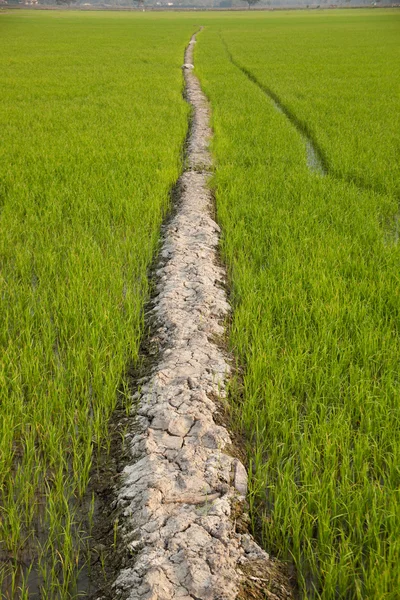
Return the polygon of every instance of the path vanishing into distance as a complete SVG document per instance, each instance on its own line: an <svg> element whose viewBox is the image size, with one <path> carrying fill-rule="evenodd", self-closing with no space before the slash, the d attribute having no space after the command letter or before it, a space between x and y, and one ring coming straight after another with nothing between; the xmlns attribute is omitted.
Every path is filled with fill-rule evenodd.
<svg viewBox="0 0 400 600"><path fill-rule="evenodd" d="M117 577L115 588L131 600L232 600L236 598L291 598L290 587L285 587L278 574L279 568L257 544L247 530L245 508L247 477L245 468L235 454L226 426L217 424L220 400L226 397L226 380L231 370L228 358L218 342L224 334L223 322L230 310L225 291L226 274L218 259L219 227L213 219L213 200L208 184L212 160L207 147L211 138L209 106L193 70L193 49L197 38L194 34L185 52L184 74L187 100L193 107L193 119L188 142L186 168L178 183L178 195L173 215L163 230L163 243L156 275L156 291L151 312L152 328L155 333L152 342L159 346L158 360L136 394L137 428L129 434L131 460L124 470L118 494L122 538L133 557Z"/></svg>
<svg viewBox="0 0 400 600"><path fill-rule="evenodd" d="M0 597L5 600L293 600L398 599L400 586L400 377L400 166L397 153L400 127L399 12L375 8L359 10L244 12L27 10L0 11L2 46L0 138L0 467Z"/></svg>

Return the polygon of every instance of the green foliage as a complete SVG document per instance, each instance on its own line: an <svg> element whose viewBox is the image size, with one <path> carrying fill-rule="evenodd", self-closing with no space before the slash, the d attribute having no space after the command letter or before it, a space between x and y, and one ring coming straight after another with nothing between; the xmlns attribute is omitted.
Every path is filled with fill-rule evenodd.
<svg viewBox="0 0 400 600"><path fill-rule="evenodd" d="M392 40L399 22L394 12L336 13L325 15L294 14L221 19L204 30L196 47L195 64L213 109L214 150L217 166L214 181L219 221L223 229L222 251L229 268L235 312L231 332L231 347L245 373L231 391L238 424L248 434L251 481L250 499L255 527L260 529L266 548L295 563L303 598L396 599L400 588L400 513L399 509L400 419L399 397L400 315L399 279L400 249L397 230L399 171L395 163L394 120L398 118L392 91L400 76L383 66L382 60L395 65L397 49ZM295 127L260 88L230 62L221 36L235 59L281 98L323 149L330 171L326 177L309 171L305 143ZM386 102L393 106L389 115L379 107Z"/></svg>
<svg viewBox="0 0 400 600"><path fill-rule="evenodd" d="M182 97L181 69L184 47L195 27L171 20L104 14L22 13L1 16L2 35L0 178L1 351L0 372L1 391L0 408L0 580L3 597L12 597L18 587L23 598L29 566L37 571L42 598L76 598L75 581L84 559L79 541L86 536L75 511L88 483L93 449L106 442L107 426L126 367L137 360L143 321L143 304L148 294L147 270L158 242L160 224L169 204L169 193L181 170L181 151L187 128L188 108Z"/></svg>
<svg viewBox="0 0 400 600"><path fill-rule="evenodd" d="M395 12L386 11L376 16L376 11L340 12L320 13L307 16L297 13L291 17L250 20L226 35L229 49L240 64L248 68L259 81L273 91L298 118L318 142L332 172L337 176L374 190L400 195L400 163L398 159L400 122L400 85L398 71L400 60L399 29L398 18Z"/></svg>
<svg viewBox="0 0 400 600"><path fill-rule="evenodd" d="M215 175L218 217L223 227L222 249L229 268L235 309L230 342L245 375L231 387L236 415L249 440L252 515L268 549L295 563L304 598L397 599L400 586L399 450L400 446L399 383L399 243L398 82L398 19L394 10L317 13L202 15L195 20L206 25L194 52L198 71L213 108ZM169 191L180 171L188 111L181 94L183 49L195 28L190 15L26 13L0 15L2 50L0 131L0 287L1 291L0 434L0 572L4 596L26 598L29 568L38 572L42 598L76 598L76 576L84 561L84 533L77 508L89 480L93 448L107 444L107 426L127 364L136 362L143 323L142 306L148 294L147 270L158 243L159 226L169 204ZM305 142L284 114L278 112L260 86L271 90L320 148L329 171L326 177L308 171ZM254 83L230 62L223 40L238 64L259 83Z"/></svg>

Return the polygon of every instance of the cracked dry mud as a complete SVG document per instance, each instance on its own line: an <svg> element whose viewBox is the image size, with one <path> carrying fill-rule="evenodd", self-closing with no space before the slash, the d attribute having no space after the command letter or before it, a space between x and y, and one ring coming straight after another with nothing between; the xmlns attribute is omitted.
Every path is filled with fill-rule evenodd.
<svg viewBox="0 0 400 600"><path fill-rule="evenodd" d="M247 489L247 473L241 462L224 450L232 444L226 428L216 424L213 418L217 408L212 398L225 396L225 381L231 371L226 356L213 340L224 333L222 323L230 310L223 287L225 274L217 259L219 228L211 217L212 199L208 186L211 158L207 147L211 136L208 103L193 72L194 35L185 53L184 74L187 98L194 110L187 155L187 167L179 182L179 198L175 214L164 229L164 241L156 274L157 288L151 311L151 318L156 325L154 342L159 349L157 362L141 384L136 396L136 429L129 434L130 462L124 470L118 496L122 540L131 553L130 564L120 571L114 586L115 593L131 600L232 600L236 598L277 598L271 591L270 579L273 575L273 563L248 533L240 533L235 515L243 511ZM290 593L280 583L283 591L279 598L290 598Z"/></svg>

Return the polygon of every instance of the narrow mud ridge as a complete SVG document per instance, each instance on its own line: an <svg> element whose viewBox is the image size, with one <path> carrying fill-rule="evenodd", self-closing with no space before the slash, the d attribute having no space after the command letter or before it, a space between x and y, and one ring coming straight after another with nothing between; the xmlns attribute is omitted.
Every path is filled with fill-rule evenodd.
<svg viewBox="0 0 400 600"><path fill-rule="evenodd" d="M117 497L121 543L129 555L114 584L115 596L137 600L218 600L276 598L292 598L276 565L246 531L245 499L247 490L247 473L241 462L227 453L231 441L227 430L213 421L218 408L212 398L225 398L225 382L230 370L227 358L214 340L224 333L222 322L230 311L223 286L225 274L217 260L219 226L211 219L212 199L208 186L211 158L207 148L212 133L209 127L209 108L193 70L194 34L185 53L184 74L187 98L193 108L193 121L188 143L187 167L179 181L179 198L175 213L164 229L164 238L157 275L157 288L151 311L155 334L151 342L159 347L158 359L136 394L136 428L128 434L131 461L123 471Z"/></svg>

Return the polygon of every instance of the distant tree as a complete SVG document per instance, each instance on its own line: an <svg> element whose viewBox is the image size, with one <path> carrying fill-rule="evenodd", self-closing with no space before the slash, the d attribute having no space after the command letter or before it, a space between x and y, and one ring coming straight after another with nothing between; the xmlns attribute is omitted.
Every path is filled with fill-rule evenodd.
<svg viewBox="0 0 400 600"><path fill-rule="evenodd" d="M248 9L249 9L253 6L260 2L260 0L246 0L248 4Z"/></svg>
<svg viewBox="0 0 400 600"><path fill-rule="evenodd" d="M144 0L135 0L135 2L137 2L138 7L140 10L144 10Z"/></svg>

